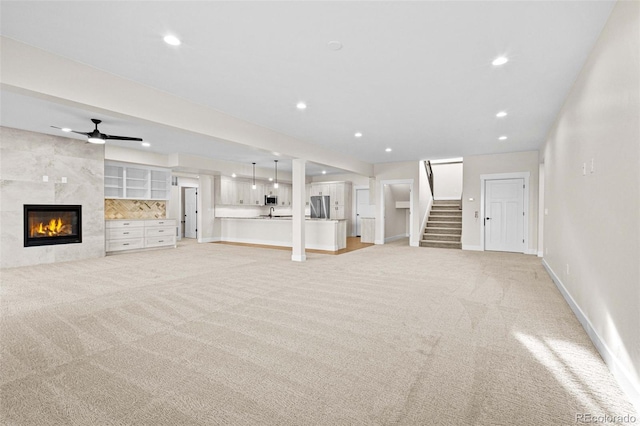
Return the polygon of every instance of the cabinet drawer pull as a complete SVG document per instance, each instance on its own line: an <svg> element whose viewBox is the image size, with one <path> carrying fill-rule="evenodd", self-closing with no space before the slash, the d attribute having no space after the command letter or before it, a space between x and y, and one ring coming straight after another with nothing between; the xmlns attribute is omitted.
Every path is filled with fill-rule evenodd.
<svg viewBox="0 0 640 426"><path fill-rule="evenodd" d="M127 235L130 233L128 232L123 232L123 235Z"/></svg>
<svg viewBox="0 0 640 426"><path fill-rule="evenodd" d="M158 222L158 224L164 224L164 222L160 221L162 222Z"/></svg>
<svg viewBox="0 0 640 426"><path fill-rule="evenodd" d="M128 246L130 244L128 243L123 243L124 246Z"/></svg>
<svg viewBox="0 0 640 426"><path fill-rule="evenodd" d="M159 240L160 241L157 241L161 243L165 241L163 240Z"/></svg>
<svg viewBox="0 0 640 426"><path fill-rule="evenodd" d="M131 224L129 223L123 223L123 226L128 226Z"/></svg>
<svg viewBox="0 0 640 426"><path fill-rule="evenodd" d="M164 230L158 230L158 232L164 232Z"/></svg>

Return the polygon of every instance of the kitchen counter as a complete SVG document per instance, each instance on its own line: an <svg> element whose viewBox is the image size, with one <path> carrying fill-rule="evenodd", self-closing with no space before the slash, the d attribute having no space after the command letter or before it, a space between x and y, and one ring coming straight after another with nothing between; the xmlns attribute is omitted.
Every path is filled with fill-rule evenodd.
<svg viewBox="0 0 640 426"><path fill-rule="evenodd" d="M287 247L292 247L292 217L262 217L233 218L225 217L219 218L221 222L221 241L269 245ZM346 220L318 219L305 218L305 248L330 251L335 251L346 248Z"/></svg>
<svg viewBox="0 0 640 426"><path fill-rule="evenodd" d="M255 216L251 217L216 217L222 219L241 219L246 220L244 219L253 220L292 220L292 216L274 216L270 218L269 216ZM311 218L307 215L305 218L306 221L316 221L331 222L346 221L346 219L327 219Z"/></svg>

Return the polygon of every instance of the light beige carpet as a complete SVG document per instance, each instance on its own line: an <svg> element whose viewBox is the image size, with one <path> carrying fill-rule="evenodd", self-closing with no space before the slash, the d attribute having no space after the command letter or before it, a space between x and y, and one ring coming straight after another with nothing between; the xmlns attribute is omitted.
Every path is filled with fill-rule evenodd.
<svg viewBox="0 0 640 426"><path fill-rule="evenodd" d="M286 251L213 244L180 243L178 249L112 256L94 260L1 270L1 418L4 425L541 425L574 425L578 414L621 415L634 413L584 332L535 256L406 247L401 242L334 256L310 254L306 263L292 263Z"/></svg>

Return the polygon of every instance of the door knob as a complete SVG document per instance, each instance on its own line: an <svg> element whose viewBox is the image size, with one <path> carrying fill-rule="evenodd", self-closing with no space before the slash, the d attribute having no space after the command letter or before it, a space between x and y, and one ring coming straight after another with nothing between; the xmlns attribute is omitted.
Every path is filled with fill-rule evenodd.
<svg viewBox="0 0 640 426"><path fill-rule="evenodd" d="M487 217L486 220L490 220L492 218Z"/></svg>

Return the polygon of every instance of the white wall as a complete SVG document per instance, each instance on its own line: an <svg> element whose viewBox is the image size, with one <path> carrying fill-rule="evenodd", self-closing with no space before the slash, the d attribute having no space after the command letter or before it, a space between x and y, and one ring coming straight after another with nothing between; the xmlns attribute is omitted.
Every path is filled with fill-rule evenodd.
<svg viewBox="0 0 640 426"><path fill-rule="evenodd" d="M0 268L13 267L100 257L105 256L104 170L104 146L89 144L80 140L31 132L4 127L0 128ZM70 244L24 247L23 204L82 205L82 242ZM43 176L47 176L48 182L43 182ZM64 176L68 182L61 182Z"/></svg>
<svg viewBox="0 0 640 426"><path fill-rule="evenodd" d="M433 197L429 185L426 169L423 162L421 161L418 166L419 174L419 189L415 192L419 194L419 205L418 218L420 221L420 226L417 231L421 234L420 238L421 238L428 219L428 215L431 209L433 202Z"/></svg>
<svg viewBox="0 0 640 426"><path fill-rule="evenodd" d="M311 177L311 182L327 182L340 181L352 182L353 186L369 186L369 177L356 174L332 174L330 175L320 175Z"/></svg>
<svg viewBox="0 0 640 426"><path fill-rule="evenodd" d="M483 222L481 217L475 218L476 210L480 216L481 209L481 175L520 172L529 172L529 207L528 230L528 242L527 253L537 253L538 193L539 151L528 151L511 153L474 156L468 156L464 158L463 189L464 194L463 207L462 242L463 249L482 250L481 239L481 232L483 232ZM468 201L472 197L475 201Z"/></svg>
<svg viewBox="0 0 640 426"><path fill-rule="evenodd" d="M549 268L607 363L622 386L633 399L640 413L640 58L640 2L622 1L617 3L595 46L576 81L546 140L543 151L545 182L545 207L549 213L544 216L544 261ZM592 158L595 164L593 174L590 167ZM587 166L586 176L582 171L584 162Z"/></svg>
<svg viewBox="0 0 640 426"><path fill-rule="evenodd" d="M463 188L463 163L445 164L432 164L434 182L434 200L460 200Z"/></svg>

